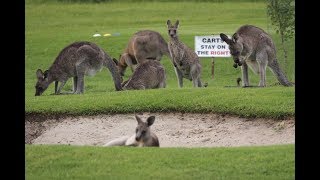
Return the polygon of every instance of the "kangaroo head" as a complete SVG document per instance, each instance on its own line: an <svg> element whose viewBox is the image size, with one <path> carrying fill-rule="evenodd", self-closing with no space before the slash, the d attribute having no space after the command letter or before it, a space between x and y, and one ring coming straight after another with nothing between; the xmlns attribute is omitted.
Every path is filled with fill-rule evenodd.
<svg viewBox="0 0 320 180"><path fill-rule="evenodd" d="M127 67L126 61L127 53L125 53L119 56L119 62L117 59L113 58L113 60L117 66L118 70L119 73L121 77L124 76L125 71Z"/></svg>
<svg viewBox="0 0 320 180"><path fill-rule="evenodd" d="M168 33L170 37L174 38L178 36L177 31L179 25L179 21L178 19L174 25L172 25L170 20L167 20Z"/></svg>
<svg viewBox="0 0 320 180"><path fill-rule="evenodd" d="M48 77L49 71L47 70L43 73L41 69L38 69L36 73L37 78L37 82L35 86L36 91L35 96L40 96L48 87L50 83L49 84Z"/></svg>
<svg viewBox="0 0 320 180"><path fill-rule="evenodd" d="M150 136L150 126L154 123L155 119L155 116L152 116L148 117L146 122L143 122L140 117L139 118L136 114L135 116L136 120L137 120L138 124L136 128L136 135L135 137L136 141L146 141Z"/></svg>
<svg viewBox="0 0 320 180"><path fill-rule="evenodd" d="M220 36L222 40L226 42L229 46L230 53L232 56L234 60L234 62L240 66L242 65L241 52L242 54L243 49L242 38L236 33L235 32L230 40L228 37L228 36L222 33L221 32Z"/></svg>

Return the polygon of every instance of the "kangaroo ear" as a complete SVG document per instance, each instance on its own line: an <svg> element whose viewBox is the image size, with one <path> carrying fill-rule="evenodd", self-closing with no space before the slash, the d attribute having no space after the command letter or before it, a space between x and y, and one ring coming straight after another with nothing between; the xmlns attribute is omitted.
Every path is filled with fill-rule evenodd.
<svg viewBox="0 0 320 180"><path fill-rule="evenodd" d="M39 69L36 71L36 75L38 79L39 80L44 79L44 75L41 69Z"/></svg>
<svg viewBox="0 0 320 180"><path fill-rule="evenodd" d="M239 35L236 33L234 33L232 37L233 42L236 43L239 38Z"/></svg>
<svg viewBox="0 0 320 180"><path fill-rule="evenodd" d="M220 33L220 35L221 39L227 43L229 46L232 42L232 40L228 38L228 36L223 33Z"/></svg>
<svg viewBox="0 0 320 180"><path fill-rule="evenodd" d="M151 126L154 122L155 120L155 116L150 116L149 118L148 116L147 122L148 126Z"/></svg>
<svg viewBox="0 0 320 180"><path fill-rule="evenodd" d="M44 79L47 79L48 77L49 70L46 70L44 73Z"/></svg>
<svg viewBox="0 0 320 180"><path fill-rule="evenodd" d="M167 25L168 27L171 26L171 21L169 20L167 20Z"/></svg>
<svg viewBox="0 0 320 180"><path fill-rule="evenodd" d="M175 27L178 28L179 24L179 20L177 20L175 24Z"/></svg>
<svg viewBox="0 0 320 180"><path fill-rule="evenodd" d="M137 119L138 124L142 123L142 122L141 118L136 115L135 114L136 121Z"/></svg>
<svg viewBox="0 0 320 180"><path fill-rule="evenodd" d="M114 58L113 59L114 62L117 66L118 64L118 60ZM121 56L121 55L120 54L120 56Z"/></svg>

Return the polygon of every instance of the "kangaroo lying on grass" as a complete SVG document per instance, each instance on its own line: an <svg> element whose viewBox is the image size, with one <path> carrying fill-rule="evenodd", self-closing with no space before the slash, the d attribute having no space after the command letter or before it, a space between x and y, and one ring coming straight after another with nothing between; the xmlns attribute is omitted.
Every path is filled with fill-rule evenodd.
<svg viewBox="0 0 320 180"><path fill-rule="evenodd" d="M259 28L251 25L245 25L241 27L233 34L232 39L229 39L225 34L221 33L220 36L222 40L226 42L229 46L230 52L233 57L234 61L237 65L233 67L241 66L242 72L242 77L243 81L242 83L244 87L249 86L248 70L248 66L256 73L260 75L259 87L266 87L266 67L268 66L276 76L278 80L282 85L287 86L292 86L283 72L280 68L276 58L276 49L274 44L270 36L266 32Z"/></svg>
<svg viewBox="0 0 320 180"><path fill-rule="evenodd" d="M183 43L179 40L177 31L179 23L178 19L174 25L172 25L170 20L167 21L168 32L170 39L168 47L171 55L175 70L178 80L179 87L183 87L183 78L189 79L189 80L193 82L193 87L201 87L202 85L200 78L200 76L202 68L198 57L194 50L188 47Z"/></svg>
<svg viewBox="0 0 320 180"><path fill-rule="evenodd" d="M152 132L151 133L150 126L154 123L155 119L155 116L152 116L148 117L146 122L143 122L139 116L135 115L136 121L137 119L138 124L135 131L135 134L131 136L127 136L116 139L111 141L104 145L105 146L135 146L139 147L150 146L159 147L159 141L156 135Z"/></svg>
<svg viewBox="0 0 320 180"><path fill-rule="evenodd" d="M139 64L131 76L128 80L123 82L121 87L125 90L142 89L146 89L165 88L166 86L166 76L164 67L163 67L159 61L153 60L144 60L143 62ZM113 59L116 64L119 62L115 59Z"/></svg>
<svg viewBox="0 0 320 180"><path fill-rule="evenodd" d="M135 33L131 38L128 43L127 46L122 55L120 55L118 66L118 69L121 76L124 76L124 73L128 65L131 69L133 73L134 71L133 65L134 65L138 64L147 59L157 60L160 61L163 55L167 56L171 59L167 44L167 43L161 35L157 32L149 30L145 30Z"/></svg>
<svg viewBox="0 0 320 180"><path fill-rule="evenodd" d="M115 64L109 55L102 49L95 44L90 42L75 42L65 47L58 55L53 63L50 68L43 73L41 69L37 69L36 75L38 80L35 87L36 91L35 96L41 95L48 87L55 80L55 94L60 94L63 87L69 78L73 77L73 93L79 94L84 92L84 75L94 76L97 72L101 70L104 66L108 68L112 75L115 86L117 91L122 90L121 83L121 78L118 72ZM58 88L58 82L62 83Z"/></svg>

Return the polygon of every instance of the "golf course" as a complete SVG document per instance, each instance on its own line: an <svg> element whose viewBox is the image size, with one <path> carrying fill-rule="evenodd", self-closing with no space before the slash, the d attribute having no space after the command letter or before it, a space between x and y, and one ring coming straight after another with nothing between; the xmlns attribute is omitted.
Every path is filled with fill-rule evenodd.
<svg viewBox="0 0 320 180"><path fill-rule="evenodd" d="M183 79L183 87L179 87L174 67L169 57L164 55L160 62L164 67L166 75L166 87L157 89L133 90L116 91L110 71L105 67L94 76L84 76L84 94L70 94L54 95L55 90L54 83L50 84L41 96L35 96L37 79L36 73L38 69L45 71L51 66L61 50L73 42L88 41L96 44L112 58L119 59L133 34L142 30L158 31L168 43L170 38L168 34L167 21L175 22L179 20L178 36L180 41L195 50L195 36L218 35L222 33L232 36L239 27L247 24L259 27L270 35L276 47L278 63L291 83L295 84L295 38L288 39L285 44L287 51L287 62L284 62L284 53L280 37L267 14L267 3L262 0L251 0L165 1L123 0L117 1L25 0L25 145L26 179L250 179L295 179L295 86L286 87L281 85L270 69L266 69L266 87L258 87L260 76L249 69L249 79L251 87L245 88L237 85L237 79L242 78L241 67L233 68L233 57L200 57L200 63L202 67L201 80L206 87L194 88L191 80ZM152 115L157 117L150 129L158 135L160 142L160 148L152 147L137 148L133 147L102 147L105 143L120 136L134 134L137 122L134 117L137 113L143 120ZM63 87L62 92L72 92L73 82L71 77ZM128 67L123 78L126 81L132 73ZM214 59L214 78L212 78L212 63Z"/></svg>

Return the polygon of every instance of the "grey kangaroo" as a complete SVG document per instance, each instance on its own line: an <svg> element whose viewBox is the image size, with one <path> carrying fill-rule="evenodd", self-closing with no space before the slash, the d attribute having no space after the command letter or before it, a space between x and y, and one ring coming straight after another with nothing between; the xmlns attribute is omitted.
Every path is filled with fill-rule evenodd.
<svg viewBox="0 0 320 180"><path fill-rule="evenodd" d="M193 87L201 87L202 85L200 78L201 70L202 72L202 67L200 63L199 58L195 52L194 51L179 40L177 30L179 25L179 21L178 19L174 25L172 25L170 20L167 21L168 32L170 39L169 43L168 44L169 49L172 59L175 71L178 79L178 83L179 87L183 87L183 78L189 79L189 80L193 82Z"/></svg>
<svg viewBox="0 0 320 180"><path fill-rule="evenodd" d="M82 41L83 42L75 42L65 47L59 54L49 69L44 72L40 69L37 70L36 75L38 80L35 87L36 91L35 96L41 95L48 87L54 80L55 84L55 94L60 94L63 87L69 78L73 77L73 93L79 94L84 92L84 75L94 76L97 72L101 70L104 66L108 68L112 75L115 86L116 91L122 90L121 83L121 78L118 72L115 64L109 55L102 49L95 44L94 43ZM58 88L58 82L60 82L60 86Z"/></svg>
<svg viewBox="0 0 320 180"><path fill-rule="evenodd" d="M161 35L157 32L149 30L144 30L136 33L131 37L124 52L120 56L118 65L118 69L121 76L124 76L125 71L128 65L130 67L132 72L134 71L134 67L133 66L138 64L147 59L157 60L160 61L163 55L167 56L171 59L167 44L167 43Z"/></svg>
<svg viewBox="0 0 320 180"><path fill-rule="evenodd" d="M146 89L165 88L166 86L166 76L164 67L163 67L159 61L151 60L146 60L139 64L138 64L135 70L128 80L122 83L122 86L123 90L132 90L136 89L137 90L142 89ZM118 63L117 59L112 59L114 60L117 65Z"/></svg>
<svg viewBox="0 0 320 180"><path fill-rule="evenodd" d="M135 117L138 123L135 132L136 133L131 136L125 136L111 141L104 145L105 146L130 146L143 147L148 146L159 147L159 141L157 136L152 131L151 133L150 126L154 123L155 119L155 116L151 116L147 118L146 122L143 122L140 117L139 118L136 114Z"/></svg>
<svg viewBox="0 0 320 180"><path fill-rule="evenodd" d="M229 46L230 52L233 58L235 63L234 67L241 66L242 72L242 85L245 87L249 86L248 70L248 66L256 73L260 75L259 87L266 87L266 67L268 66L272 71L275 75L280 83L285 86L292 86L292 83L290 83L284 73L281 69L276 58L276 49L274 44L270 36L266 32L259 28L251 25L244 25L237 30L233 35L230 40L225 34L221 33L220 36L222 40L226 42Z"/></svg>

